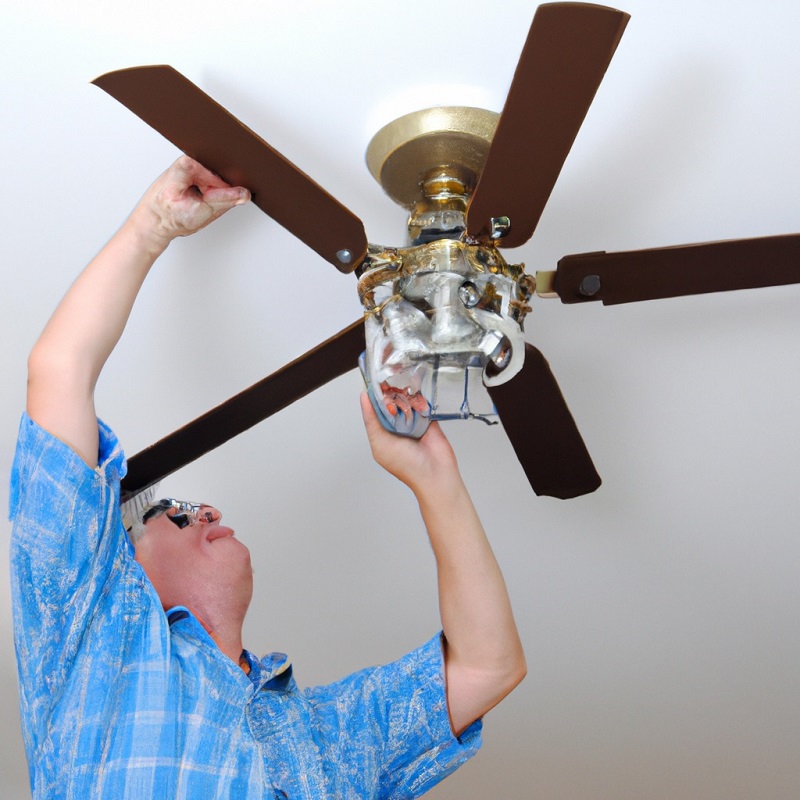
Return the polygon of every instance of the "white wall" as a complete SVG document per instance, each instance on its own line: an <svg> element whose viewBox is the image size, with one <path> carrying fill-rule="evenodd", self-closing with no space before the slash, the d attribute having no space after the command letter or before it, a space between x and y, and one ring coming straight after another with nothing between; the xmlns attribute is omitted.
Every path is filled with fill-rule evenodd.
<svg viewBox="0 0 800 800"><path fill-rule="evenodd" d="M487 721L485 750L433 795L439 798L791 800L800 784L800 638L797 617L800 336L800 286L613 308L574 307L538 300L526 334L548 356L605 482L596 495L565 503L533 496L501 430L461 422L448 428L505 572L529 657L529 678ZM11 453L24 396L26 354L61 294L176 151L88 81L104 71L134 64L170 63L213 95L363 218L372 241L402 244L405 216L384 197L362 163L367 140L392 114L468 96L499 110L535 4L444 0L436 4L274 2L72 3L33 1L3 12L0 87L3 170L3 276L0 502L6 506ZM628 0L631 23L532 242L511 255L533 270L552 268L562 254L800 231L798 128L800 120L799 8L795 0L773 0L759 8L739 0ZM247 632L250 649L289 651L301 683L323 682L363 665L391 659L426 638L437 626L433 564L411 497L371 463L357 413L358 376L353 372L169 479L169 493L213 499L252 548L259 584ZM337 331L360 313L352 279L340 275L252 206L190 240L177 243L154 272L98 391L98 407L132 454ZM0 714L6 733L0 757L1 799L27 797L23 749L19 733L7 579L0 582ZM7 523L2 523L2 571L7 576Z"/></svg>

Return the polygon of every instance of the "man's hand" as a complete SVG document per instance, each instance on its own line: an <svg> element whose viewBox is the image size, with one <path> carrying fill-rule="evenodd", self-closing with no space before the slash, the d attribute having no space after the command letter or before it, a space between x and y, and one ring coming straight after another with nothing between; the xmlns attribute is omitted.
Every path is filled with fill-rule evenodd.
<svg viewBox="0 0 800 800"><path fill-rule="evenodd" d="M242 187L232 187L216 175L188 156L183 156L155 181L142 198L132 216L138 232L150 250L160 254L175 237L190 235L201 229L233 207L247 202L250 198L250 191Z"/></svg>
<svg viewBox="0 0 800 800"><path fill-rule="evenodd" d="M383 428L366 393L362 393L361 400L362 414L372 453L377 463L409 487L416 495L432 487L435 482L454 478L458 478L458 467L455 455L448 441L437 422L432 422L425 434L418 440L391 433Z"/></svg>

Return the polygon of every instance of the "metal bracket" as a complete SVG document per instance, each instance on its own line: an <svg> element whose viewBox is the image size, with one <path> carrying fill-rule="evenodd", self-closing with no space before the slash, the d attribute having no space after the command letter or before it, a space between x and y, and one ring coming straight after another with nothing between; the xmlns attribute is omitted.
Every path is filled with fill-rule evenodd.
<svg viewBox="0 0 800 800"><path fill-rule="evenodd" d="M560 297L555 288L556 271L537 271L535 276L536 278L536 294L540 297L550 299L555 299Z"/></svg>

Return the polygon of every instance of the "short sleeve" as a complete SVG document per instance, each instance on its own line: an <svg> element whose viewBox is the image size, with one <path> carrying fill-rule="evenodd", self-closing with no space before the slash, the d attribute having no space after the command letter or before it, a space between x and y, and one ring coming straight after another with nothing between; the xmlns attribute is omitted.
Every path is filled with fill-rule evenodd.
<svg viewBox="0 0 800 800"><path fill-rule="evenodd" d="M476 721L458 738L452 734L447 706L441 633L416 650L388 665L364 670L329 686L307 690L306 695L315 709L323 730L325 748L331 747L330 757L345 770L358 771L365 782L362 796L396 800L421 796L476 753L481 743L481 720Z"/></svg>
<svg viewBox="0 0 800 800"><path fill-rule="evenodd" d="M80 643L82 634L116 561L127 553L130 547L119 519L119 482L124 470L124 456L113 433L99 422L100 446L98 466L93 470L68 446L36 423L25 414L22 419L11 479L10 517L13 524L11 540L11 582L14 611L15 640L23 690L37 686L54 664L66 671Z"/></svg>

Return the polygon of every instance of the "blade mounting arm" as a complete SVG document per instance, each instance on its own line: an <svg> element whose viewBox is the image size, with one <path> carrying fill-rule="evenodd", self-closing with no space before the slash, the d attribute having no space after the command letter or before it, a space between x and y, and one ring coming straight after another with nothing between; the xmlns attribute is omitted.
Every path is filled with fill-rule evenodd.
<svg viewBox="0 0 800 800"><path fill-rule="evenodd" d="M777 236L724 241L613 253L599 252L565 256L559 261L553 287L563 302L568 304L599 300L608 305L681 296L800 283L800 233Z"/></svg>

